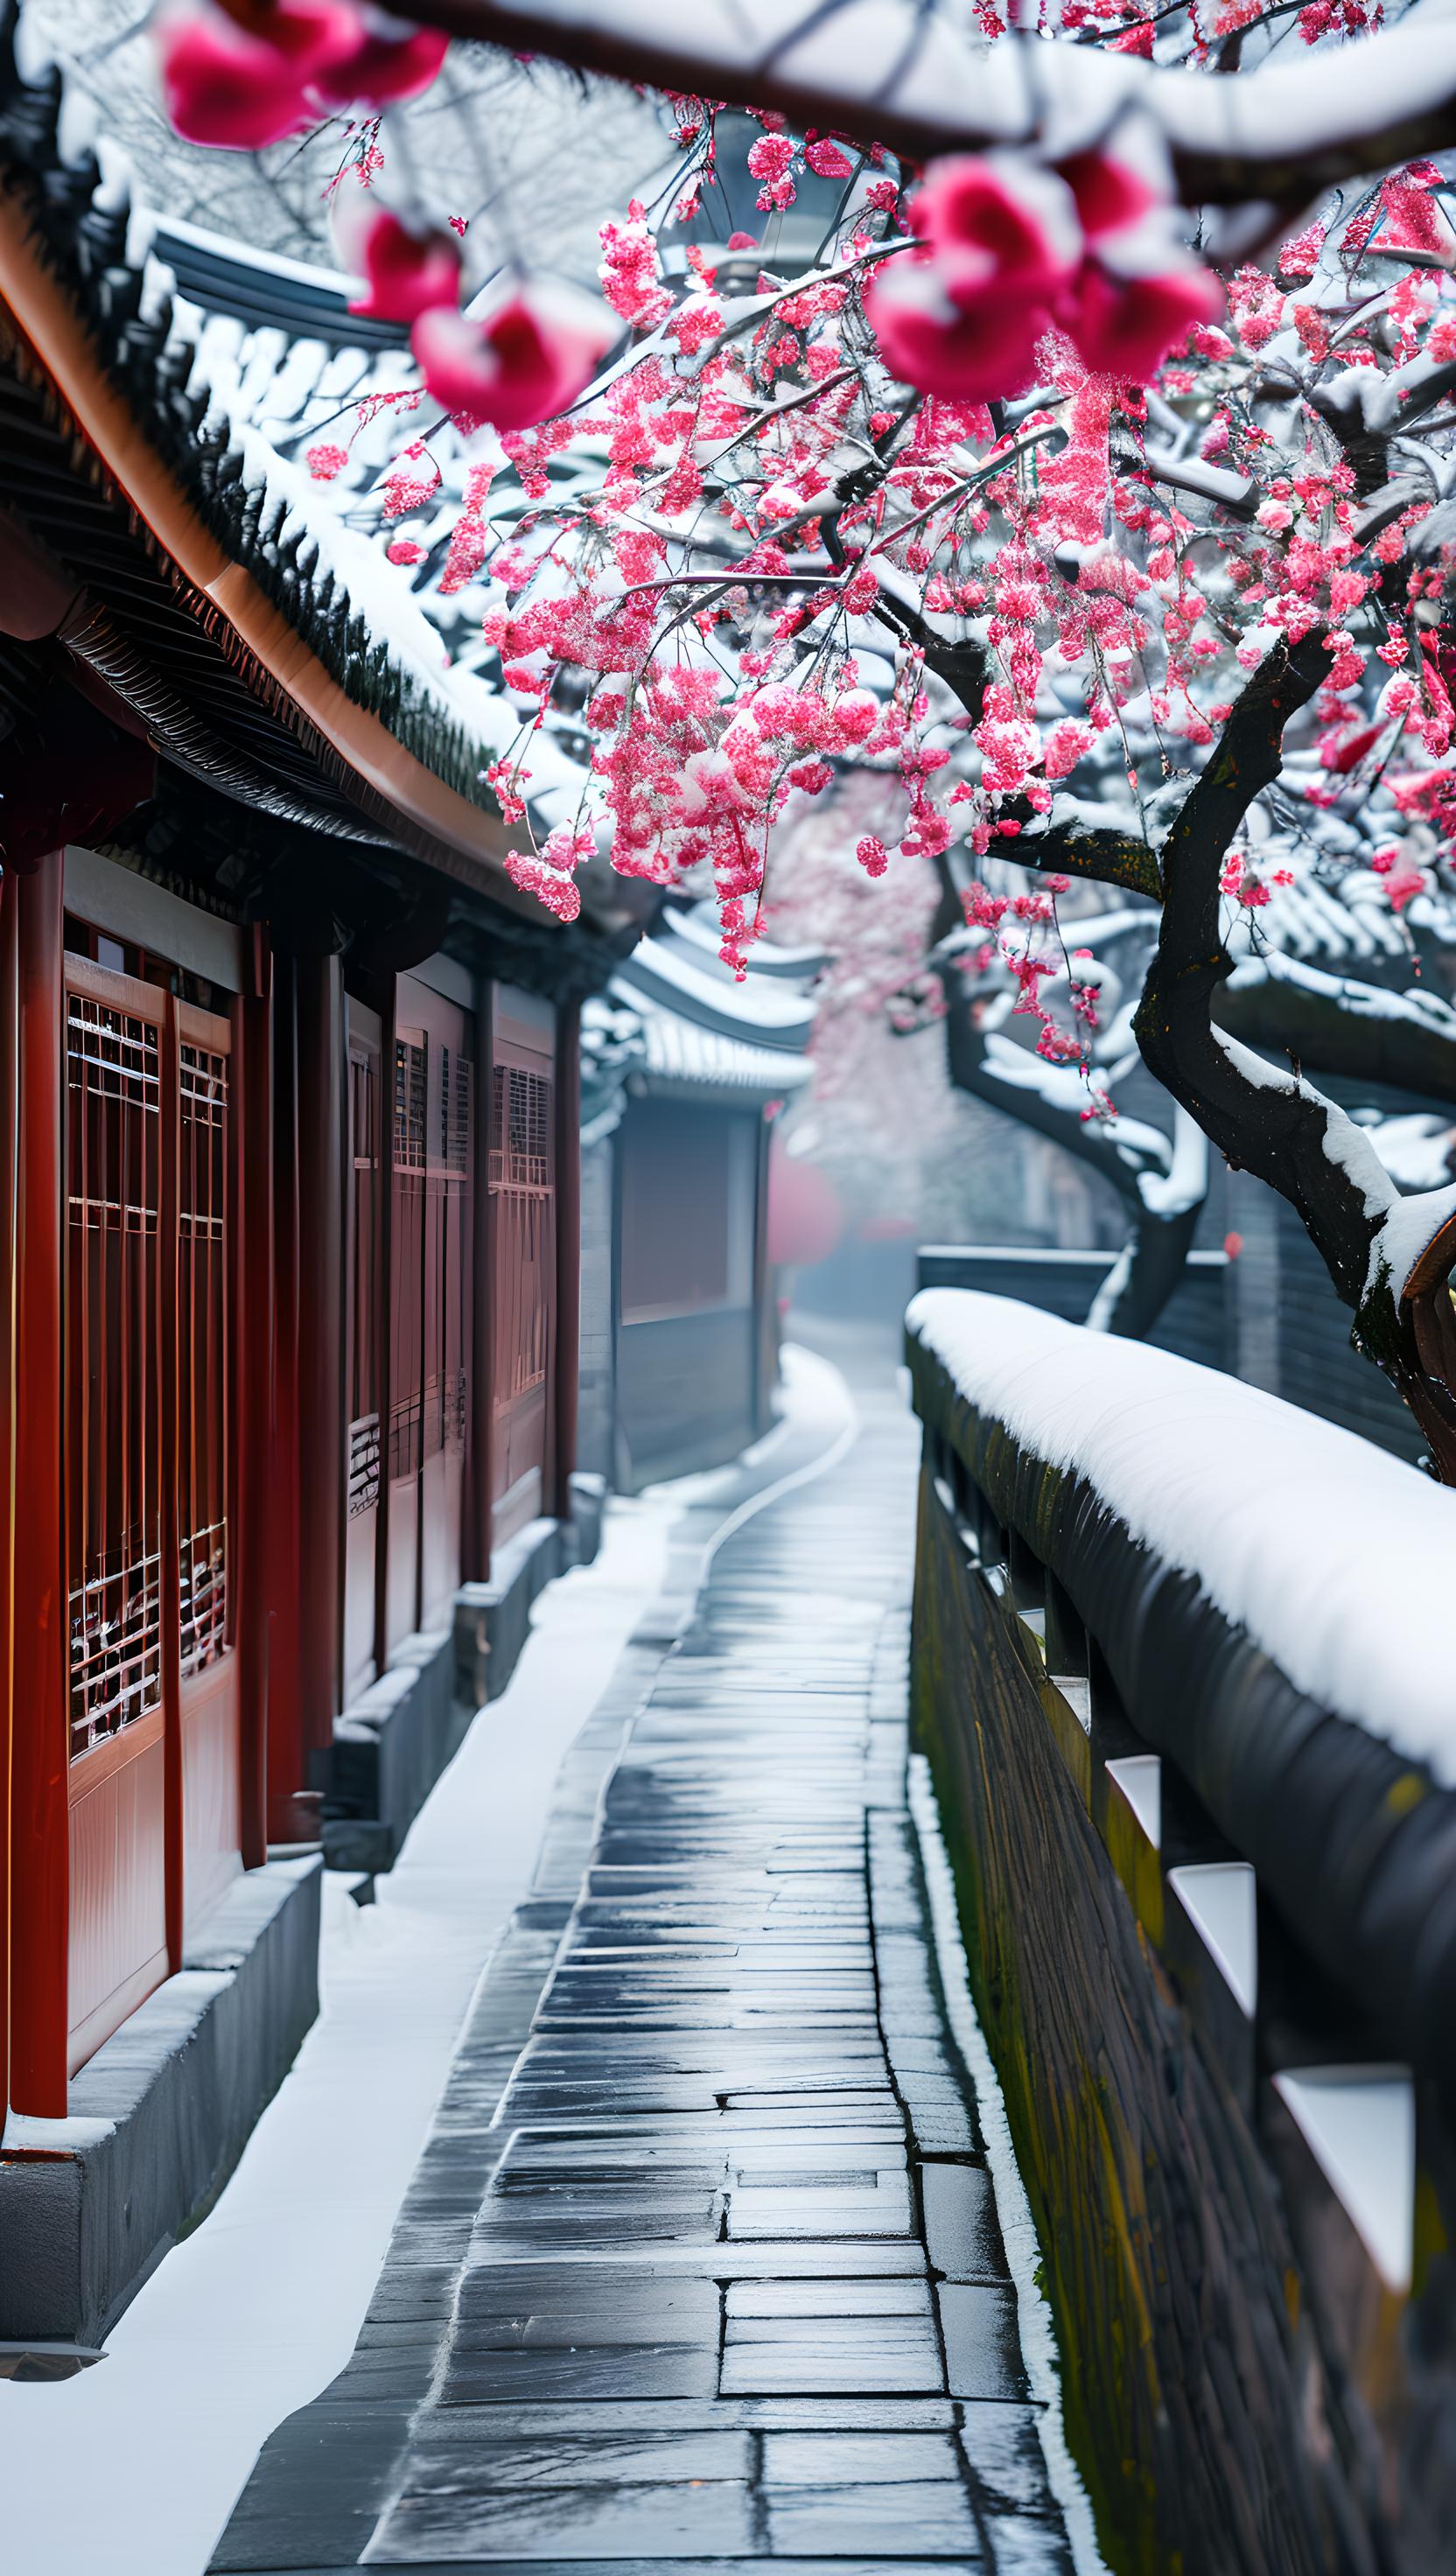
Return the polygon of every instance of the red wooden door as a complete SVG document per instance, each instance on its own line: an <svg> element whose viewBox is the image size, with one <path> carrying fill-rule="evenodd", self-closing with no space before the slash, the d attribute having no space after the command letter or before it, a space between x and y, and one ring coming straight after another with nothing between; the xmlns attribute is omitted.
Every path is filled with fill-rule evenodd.
<svg viewBox="0 0 1456 2576"><path fill-rule="evenodd" d="M555 1286L555 1162L553 1062L549 1038L498 1004L494 1017L489 1157L493 1270L492 1399L492 1543L499 1546L547 1508L546 1473L551 1435L551 1377L554 1358Z"/></svg>
<svg viewBox="0 0 1456 2576"><path fill-rule="evenodd" d="M348 1346L346 1387L347 1494L343 1626L343 1696L345 1705L373 1680L377 1671L377 1576L380 1499L382 1379L382 1230L381 1027L377 1016L351 996L349 1000Z"/></svg>
<svg viewBox="0 0 1456 2576"><path fill-rule="evenodd" d="M189 1928L209 1909L241 1866L238 1660L232 1616L229 1545L233 1470L230 1270L234 1199L232 1032L228 1020L179 1003L174 1006L176 1182L176 1451L173 1471L178 1555L179 1686L185 1919Z"/></svg>
<svg viewBox="0 0 1456 2576"><path fill-rule="evenodd" d="M390 1342L386 1600L384 1649L386 1660L418 1625L419 1545L419 1482L423 1421L423 1258L424 1234L427 1047L424 1028L407 1020L403 978L395 1035L391 1193L389 1323Z"/></svg>
<svg viewBox="0 0 1456 2576"><path fill-rule="evenodd" d="M471 1171L474 1111L473 1019L469 1013L411 977L400 977L397 992L390 1260L391 1393L385 1647L388 1656L410 1632L444 1623L460 1579L470 1352Z"/></svg>
<svg viewBox="0 0 1456 2576"><path fill-rule="evenodd" d="M183 1919L197 1919L239 1867L239 1706L228 1580L233 1461L229 1270L234 1187L230 1023L173 1001L164 989L69 955L66 961L67 1190L66 1407L70 1661L70 1819L69 2064L74 2071L176 1963Z"/></svg>
<svg viewBox="0 0 1456 2576"><path fill-rule="evenodd" d="M460 1582L471 1352L470 1273L474 1115L473 1023L469 1013L428 990L421 997L427 1032L427 1094L423 1296L424 1396L421 1490L420 1625L428 1630L446 1624Z"/></svg>

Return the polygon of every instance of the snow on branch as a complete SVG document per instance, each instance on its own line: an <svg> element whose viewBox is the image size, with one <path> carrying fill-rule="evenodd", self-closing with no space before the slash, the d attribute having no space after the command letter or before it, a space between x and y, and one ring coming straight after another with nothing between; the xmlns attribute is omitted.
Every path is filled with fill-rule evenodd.
<svg viewBox="0 0 1456 2576"><path fill-rule="evenodd" d="M968 147L1040 141L1053 157L1097 144L1131 106L1151 114L1168 142L1185 202L1235 205L1252 198L1300 207L1329 185L1456 144L1456 6L1433 0L1379 33L1340 48L1218 79L1063 40L976 45L942 11L886 0L697 0L690 11L677 0L392 0L396 15L466 38L681 93L779 111L793 121L877 141L917 159Z"/></svg>

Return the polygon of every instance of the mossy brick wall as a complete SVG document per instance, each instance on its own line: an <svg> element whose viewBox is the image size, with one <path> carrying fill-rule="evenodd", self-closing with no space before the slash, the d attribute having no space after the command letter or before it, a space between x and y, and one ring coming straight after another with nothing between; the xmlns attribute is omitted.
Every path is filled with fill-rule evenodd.
<svg viewBox="0 0 1456 2576"><path fill-rule="evenodd" d="M1434 2576L1456 2565L1449 2369L1449 2279L1424 2306L1428 2352L1407 2351L1399 2367L1424 2384L1402 2410L1403 2436L1395 2468L1329 2331L1329 2280L1310 2293L1309 2233L1293 2227L1274 2169L1241 2104L1196 2040L1167 1971L1149 1944L1059 1748L1000 1598L970 1568L954 1524L927 1475L921 1489L912 1658L915 1735L931 1763L955 1872L975 2000L997 2068L1038 2229L1061 2350L1068 2433L1093 2502L1104 2550L1118 2576Z"/></svg>

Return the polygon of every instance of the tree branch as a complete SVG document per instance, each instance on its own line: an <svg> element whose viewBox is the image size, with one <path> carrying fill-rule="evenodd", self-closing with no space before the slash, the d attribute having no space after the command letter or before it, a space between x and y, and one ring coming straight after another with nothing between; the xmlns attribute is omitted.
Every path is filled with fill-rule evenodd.
<svg viewBox="0 0 1456 2576"><path fill-rule="evenodd" d="M1232 970L1219 928L1219 880L1223 858L1254 797L1278 776L1284 725L1316 692L1329 667L1318 630L1290 652L1281 642L1266 658L1236 703L1216 752L1183 806L1163 848L1164 900L1156 954L1133 1023L1145 1062L1234 1166L1251 1171L1295 1206L1343 1302L1355 1315L1354 1339L1386 1372L1421 1424L1442 1480L1456 1483L1456 1314L1444 1282L1456 1249L1455 1192L1430 1193L1429 1233L1417 1262L1400 1258L1405 1233L1422 1234L1422 1201L1401 1199L1366 1133L1298 1074L1279 1071L1214 1026L1215 995Z"/></svg>
<svg viewBox="0 0 1456 2576"><path fill-rule="evenodd" d="M1158 858L1149 844L1138 836L1115 826L1089 826L1074 820L1022 835L1004 852L1018 864L1043 873L1063 873L1075 879L1102 882L1159 900L1164 892Z"/></svg>
<svg viewBox="0 0 1456 2576"><path fill-rule="evenodd" d="M543 54L582 70L725 102L779 109L793 125L834 129L865 143L878 141L917 161L958 149L1022 142L1054 131L1061 152L1093 144L1132 106L1150 114L1166 136L1185 203L1235 205L1254 199L1302 208L1332 185L1456 144L1456 10L1445 0L1413 10L1399 24L1352 43L1218 79L1065 42L973 45L947 19L902 0L846 0L836 9L811 0L677 0L390 0L395 14L510 51Z"/></svg>
<svg viewBox="0 0 1456 2576"><path fill-rule="evenodd" d="M872 614L903 642L913 643L921 653L926 665L950 690L975 724L980 721L990 674L989 657L985 647L970 637L953 640L940 636L917 607L882 588Z"/></svg>
<svg viewBox="0 0 1456 2576"><path fill-rule="evenodd" d="M1182 1275L1207 1186L1206 1156L1187 1152L1192 1139L1181 1134L1182 1156L1159 1130L1135 1119L1088 1119L1086 1085L1073 1067L1053 1065L980 1023L971 993L954 977L947 998L947 1063L953 1084L1051 1140L1083 1166L1098 1173L1117 1191L1127 1217L1128 1235L1117 1262L1095 1298L1087 1320L1094 1328L1137 1339L1150 1330Z"/></svg>

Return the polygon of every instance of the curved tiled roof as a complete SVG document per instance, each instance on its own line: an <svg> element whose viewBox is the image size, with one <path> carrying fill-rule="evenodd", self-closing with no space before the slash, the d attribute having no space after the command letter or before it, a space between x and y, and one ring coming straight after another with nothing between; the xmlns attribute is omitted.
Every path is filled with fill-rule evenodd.
<svg viewBox="0 0 1456 2576"><path fill-rule="evenodd" d="M135 206L129 176L89 133L54 66L32 60L15 0L0 0L0 496L85 591L84 633L62 639L140 713L168 761L260 811L426 858L532 922L559 947L578 946L602 926L619 938L632 920L632 891L615 878L584 888L585 920L566 934L509 884L500 864L510 838L480 773L519 729L515 710L481 678L454 668L439 633L372 540L347 525L336 497L256 424L270 407L402 372L395 336L369 330L347 314L346 282L290 261L256 257ZM532 759L532 792L547 824L579 787L575 766L545 741Z"/></svg>

